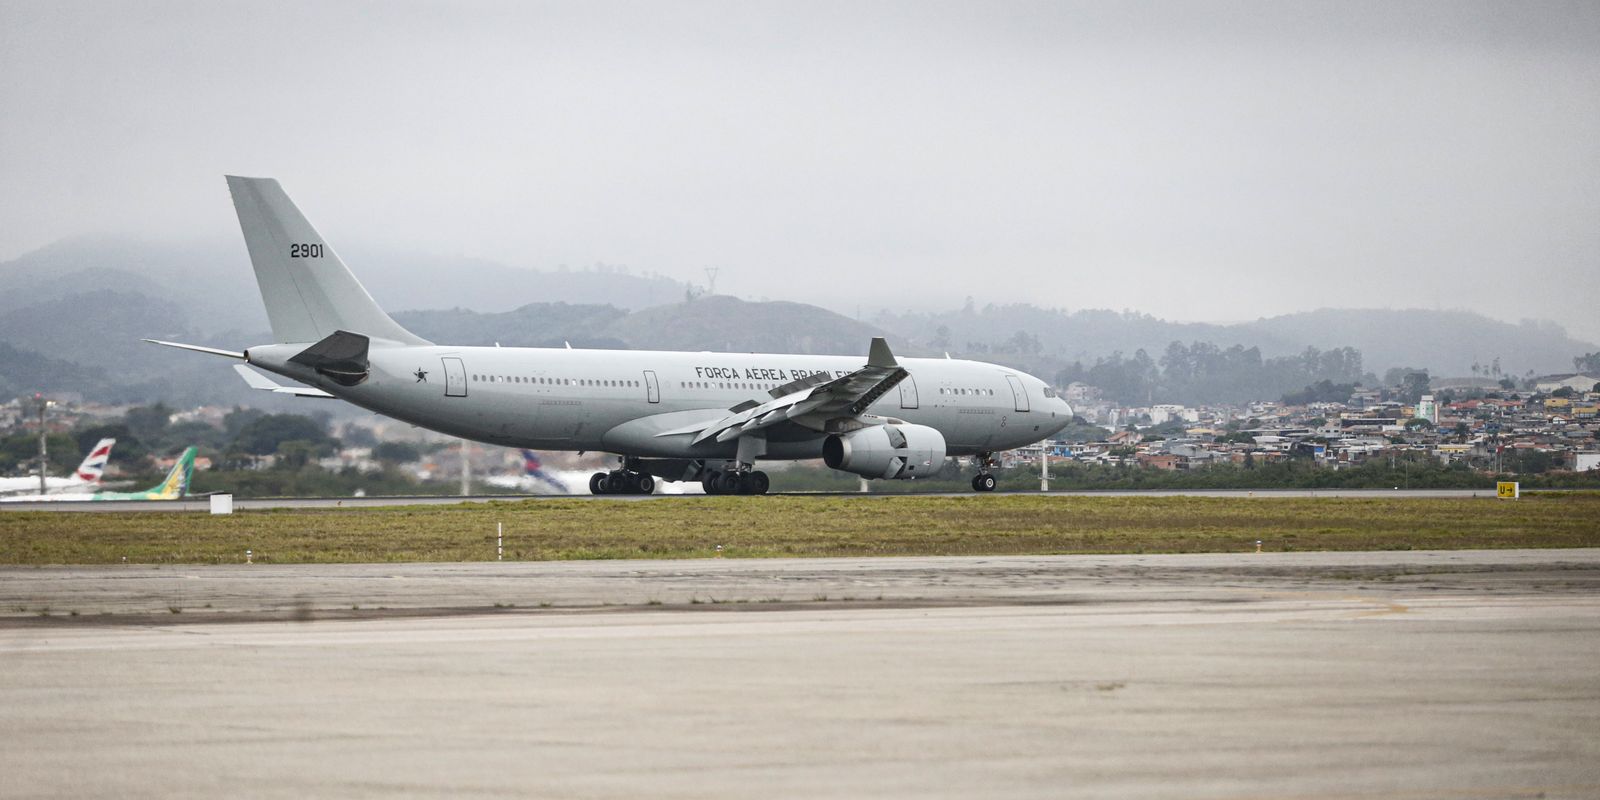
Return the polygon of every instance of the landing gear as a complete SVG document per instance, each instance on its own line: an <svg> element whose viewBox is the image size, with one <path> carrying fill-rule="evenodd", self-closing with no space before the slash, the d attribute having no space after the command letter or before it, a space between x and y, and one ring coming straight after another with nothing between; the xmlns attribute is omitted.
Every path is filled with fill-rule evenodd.
<svg viewBox="0 0 1600 800"><path fill-rule="evenodd" d="M997 480L990 470L999 465L990 453L982 453L973 458L980 472L974 477L971 483L973 490L979 492L991 492L995 490L997 484Z"/></svg>
<svg viewBox="0 0 1600 800"><path fill-rule="evenodd" d="M770 480L764 472L758 471L743 472L735 471L708 472L702 480L702 485L707 495L735 495L766 494L770 488Z"/></svg>
<svg viewBox="0 0 1600 800"><path fill-rule="evenodd" d="M627 470L618 470L607 473L599 472L592 475L589 481L591 495L645 495L652 494L655 487L655 480L651 475Z"/></svg>

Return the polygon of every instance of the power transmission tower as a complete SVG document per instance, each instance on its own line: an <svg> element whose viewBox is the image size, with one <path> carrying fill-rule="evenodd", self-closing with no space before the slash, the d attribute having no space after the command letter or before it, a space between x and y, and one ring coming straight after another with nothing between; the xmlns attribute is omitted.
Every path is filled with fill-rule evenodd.
<svg viewBox="0 0 1600 800"><path fill-rule="evenodd" d="M708 283L707 296L715 295L715 282L720 269L719 267L706 267L705 271L708 277Z"/></svg>
<svg viewBox="0 0 1600 800"><path fill-rule="evenodd" d="M48 463L47 442L46 411L50 402L40 394L36 394L39 434L38 450L39 470L39 490L41 495L47 494L47 481Z"/></svg>

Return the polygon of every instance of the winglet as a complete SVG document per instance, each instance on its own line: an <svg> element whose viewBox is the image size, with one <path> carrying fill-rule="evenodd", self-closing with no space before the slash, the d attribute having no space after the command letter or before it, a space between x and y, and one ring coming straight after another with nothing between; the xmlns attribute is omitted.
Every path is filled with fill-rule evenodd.
<svg viewBox="0 0 1600 800"><path fill-rule="evenodd" d="M873 367L894 368L899 366L884 337L874 337L871 342L868 361L868 366Z"/></svg>

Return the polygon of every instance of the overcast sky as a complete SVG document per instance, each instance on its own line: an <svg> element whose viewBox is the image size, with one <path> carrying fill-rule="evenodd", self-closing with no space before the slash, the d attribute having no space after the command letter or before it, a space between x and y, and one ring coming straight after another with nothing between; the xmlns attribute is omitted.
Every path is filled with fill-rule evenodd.
<svg viewBox="0 0 1600 800"><path fill-rule="evenodd" d="M78 233L137 232L164 239L238 237L222 174L277 176L330 242L375 242L543 268L602 261L704 282L703 266L719 265L722 293L894 310L1016 300L1067 308L1129 308L1179 320L1231 321L1325 306L1471 308L1502 319L1551 318L1583 337L1600 341L1600 3L938 2L76 3L0 1L0 260ZM381 265L353 265L368 282L381 282Z"/></svg>

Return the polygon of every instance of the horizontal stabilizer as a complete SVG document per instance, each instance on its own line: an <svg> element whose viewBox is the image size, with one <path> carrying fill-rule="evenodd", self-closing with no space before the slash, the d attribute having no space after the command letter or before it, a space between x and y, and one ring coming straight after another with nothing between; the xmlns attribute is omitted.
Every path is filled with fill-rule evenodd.
<svg viewBox="0 0 1600 800"><path fill-rule="evenodd" d="M304 397L333 398L331 394L323 390L309 387L292 387L279 384L262 374L244 365L235 365L234 368L251 388L276 393Z"/></svg>
<svg viewBox="0 0 1600 800"><path fill-rule="evenodd" d="M228 357L242 360L246 359L245 352L233 351L196 345L149 339L142 339L144 342L181 349Z"/></svg>
<svg viewBox="0 0 1600 800"><path fill-rule="evenodd" d="M364 335L339 330L290 358L291 362L304 365L344 386L354 386L366 380L370 370L368 355L370 339Z"/></svg>

